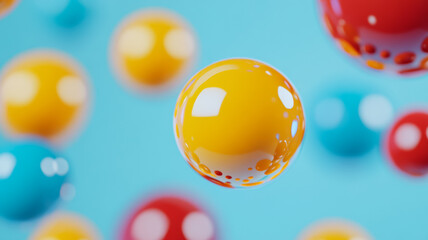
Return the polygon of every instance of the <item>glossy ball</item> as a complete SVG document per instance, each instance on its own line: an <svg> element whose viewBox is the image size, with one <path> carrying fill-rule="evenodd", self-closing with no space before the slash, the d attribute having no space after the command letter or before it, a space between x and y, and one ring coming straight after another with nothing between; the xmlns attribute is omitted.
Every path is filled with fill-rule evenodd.
<svg viewBox="0 0 428 240"><path fill-rule="evenodd" d="M85 18L87 13L86 0L57 0L53 1L49 0L34 0L39 9L50 19L57 24L64 27L73 27L77 25L82 22Z"/></svg>
<svg viewBox="0 0 428 240"><path fill-rule="evenodd" d="M11 147L0 151L0 190L1 194L0 203L0 216L10 220L29 220L37 217L45 213L53 207L57 202L60 196L61 189L67 178L69 167L67 160L54 154L50 149L41 143L32 141L14 145Z"/></svg>
<svg viewBox="0 0 428 240"><path fill-rule="evenodd" d="M387 154L394 164L396 166L403 172L413 176L422 176L428 174L428 111L412 111L397 119L387 135L385 145Z"/></svg>
<svg viewBox="0 0 428 240"><path fill-rule="evenodd" d="M13 9L14 7L18 2L20 0L0 0L0 19Z"/></svg>
<svg viewBox="0 0 428 240"><path fill-rule="evenodd" d="M324 220L310 227L300 236L299 240L355 240L359 239L364 240L371 240L372 238L368 233L356 224L349 222L341 220Z"/></svg>
<svg viewBox="0 0 428 240"><path fill-rule="evenodd" d="M178 82L193 64L196 51L196 40L193 32L185 21L179 16L165 10L147 10L132 14L123 21L118 28L113 38L112 47L112 54L111 58L113 66L119 78L132 88L144 91L149 91L162 89L178 83Z"/></svg>
<svg viewBox="0 0 428 240"><path fill-rule="evenodd" d="M0 79L0 110L2 126L10 135L34 135L53 140L61 139L76 131L83 119L89 99L89 92L85 75L81 72L79 67L67 57L59 53L47 51L29 52L28 53L14 60L4 69Z"/></svg>
<svg viewBox="0 0 428 240"><path fill-rule="evenodd" d="M323 19L330 33L342 49L352 57L357 59L370 68L381 71L393 72L398 74L425 73L428 69L428 1L424 0L401 1L379 0L361 0L357 1L341 0L318 0L321 6Z"/></svg>
<svg viewBox="0 0 428 240"><path fill-rule="evenodd" d="M100 240L99 235L93 226L89 221L78 215L69 213L59 213L48 217L36 231L30 239L31 240L45 240L49 239L62 240Z"/></svg>
<svg viewBox="0 0 428 240"><path fill-rule="evenodd" d="M288 165L300 146L304 135L305 125L305 119L302 104L296 91L287 78L275 69L264 63L249 59L230 59L215 63L203 69L192 78L183 89L177 101L174 118L174 130L178 146L188 163L200 174L207 179L219 185L226 187L249 187L259 185L271 180L279 175Z"/></svg>
<svg viewBox="0 0 428 240"><path fill-rule="evenodd" d="M333 153L343 156L356 156L364 154L368 152L378 145L380 134L387 126L393 118L393 107L386 97L378 93L354 88L350 89L342 88L330 89L324 92L314 105L313 116L318 136L324 147Z"/></svg>
<svg viewBox="0 0 428 240"><path fill-rule="evenodd" d="M120 239L125 240L158 239L164 239L185 240L189 239L208 240L212 240L216 239L216 227L213 220L203 209L186 199L175 196L163 196L155 198L150 201L143 204L137 208L127 221Z"/></svg>

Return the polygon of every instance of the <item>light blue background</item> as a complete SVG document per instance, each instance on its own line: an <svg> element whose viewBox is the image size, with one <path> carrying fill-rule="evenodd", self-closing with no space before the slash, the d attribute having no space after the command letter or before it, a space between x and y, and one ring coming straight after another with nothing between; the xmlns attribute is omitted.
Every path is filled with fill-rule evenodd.
<svg viewBox="0 0 428 240"><path fill-rule="evenodd" d="M211 1L189 0L90 0L89 17L76 29L61 29L39 12L32 0L22 0L17 8L6 17L0 20L0 67L18 54L39 47L58 49L71 55L84 66L91 78L93 99L92 107L85 129L62 151L70 158L77 195L73 201L63 204L60 209L79 212L95 222L105 239L114 239L124 217L139 199L146 197L152 192L164 188L189 192L203 202L217 217L222 238L227 239L294 239L307 225L324 218L339 217L358 222L378 240L428 240L428 179L412 179L396 171L383 157L379 149L351 164L345 164L324 150L317 140L309 119L306 138L300 156L289 170L272 183L255 190L232 190L219 187L201 178L183 160L176 146L172 129L172 115L179 88L157 98L139 96L120 85L113 75L109 64L108 49L112 33L119 22L130 13L143 8L157 6L172 9L185 17L197 32L200 44L200 59L193 72L217 60L232 57L250 57L268 62L286 74L298 89L305 105L308 119L318 90L338 79L360 84L377 86L389 94L398 112L428 103L428 77L401 79L369 71L351 61L335 47L320 24L315 0L223 0ZM24 240L33 230L36 223L16 224L0 221L0 240ZM2 136L0 143L7 141Z"/></svg>

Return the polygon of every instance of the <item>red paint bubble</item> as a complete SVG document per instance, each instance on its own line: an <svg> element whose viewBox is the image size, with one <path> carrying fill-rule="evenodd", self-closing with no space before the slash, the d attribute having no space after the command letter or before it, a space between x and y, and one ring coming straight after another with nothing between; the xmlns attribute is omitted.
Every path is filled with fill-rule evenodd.
<svg viewBox="0 0 428 240"><path fill-rule="evenodd" d="M412 63L415 60L416 56L413 52L405 52L398 54L394 59L395 63L401 65Z"/></svg>

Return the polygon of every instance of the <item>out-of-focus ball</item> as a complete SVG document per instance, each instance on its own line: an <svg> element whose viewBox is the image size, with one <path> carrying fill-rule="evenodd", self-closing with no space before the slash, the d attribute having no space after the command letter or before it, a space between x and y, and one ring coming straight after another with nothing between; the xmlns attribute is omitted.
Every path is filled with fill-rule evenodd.
<svg viewBox="0 0 428 240"><path fill-rule="evenodd" d="M82 121L85 114L89 99L89 91L85 74L83 74L78 66L68 57L56 52L46 51L29 52L15 59L4 69L0 79L0 114L2 126L8 134L21 136L24 135L36 135L51 140L65 139L69 134L74 134Z"/></svg>
<svg viewBox="0 0 428 240"><path fill-rule="evenodd" d="M126 84L135 89L146 91L160 90L175 84L187 73L189 69L193 64L196 52L196 40L193 32L185 21L179 16L166 10L146 10L132 14L123 21L118 28L113 38L111 60L114 68L120 80L124 80Z"/></svg>
<svg viewBox="0 0 428 240"><path fill-rule="evenodd" d="M428 174L428 111L417 110L419 111L413 111L406 114L397 119L387 135L385 145L387 154L394 164L396 166L403 172L413 176L422 176Z"/></svg>
<svg viewBox="0 0 428 240"><path fill-rule="evenodd" d="M371 240L372 238L366 231L359 226L353 223L347 221L341 220L324 220L311 226L307 229L304 232L300 237L299 240Z"/></svg>
<svg viewBox="0 0 428 240"><path fill-rule="evenodd" d="M40 142L32 141L17 144L5 149L0 150L0 190L1 194L0 203L0 216L10 220L20 221L33 219L45 213L53 207L57 202L60 196L61 189L65 183L69 170L69 164L65 159L56 155L46 146Z"/></svg>
<svg viewBox="0 0 428 240"><path fill-rule="evenodd" d="M207 240L212 240L217 239L217 230L214 222L210 215L191 201L177 196L161 196L153 199L139 206L126 222L120 237L121 240L134 240L157 239L163 239L186 240L190 239Z"/></svg>
<svg viewBox="0 0 428 240"><path fill-rule="evenodd" d="M174 118L174 130L178 146L184 157L194 170L207 179L219 185L226 187L249 187L259 185L269 181L278 176L289 164L301 145L305 129L305 119L302 105L298 93L286 77L275 69L260 61L248 59L230 59L215 63L203 69L192 78L183 89L177 101Z"/></svg>
<svg viewBox="0 0 428 240"><path fill-rule="evenodd" d="M421 73L425 73L428 69L428 14L428 1L424 0L401 1L379 0L361 0L357 1L341 0L319 0L321 7L323 20L331 35L342 49L352 57L357 59L365 65L375 70L391 72L400 74Z"/></svg>
<svg viewBox="0 0 428 240"><path fill-rule="evenodd" d="M57 213L50 216L46 219L36 231L30 239L33 240L85 240L100 240L99 234L91 222L81 216L75 214L67 213Z"/></svg>
<svg viewBox="0 0 428 240"><path fill-rule="evenodd" d="M77 25L83 21L87 15L87 11L86 0L34 0L36 4L39 8L47 17L51 19L57 24L64 27L73 27Z"/></svg>
<svg viewBox="0 0 428 240"><path fill-rule="evenodd" d="M327 91L316 101L314 109L313 117L318 135L321 142L327 149L336 154L344 156L356 156L364 154L368 152L378 145L380 134L388 125L393 117L393 107L387 98L381 94L355 88L352 89L338 88Z"/></svg>
<svg viewBox="0 0 428 240"><path fill-rule="evenodd" d="M18 2L20 0L0 0L0 19L13 9L14 7Z"/></svg>

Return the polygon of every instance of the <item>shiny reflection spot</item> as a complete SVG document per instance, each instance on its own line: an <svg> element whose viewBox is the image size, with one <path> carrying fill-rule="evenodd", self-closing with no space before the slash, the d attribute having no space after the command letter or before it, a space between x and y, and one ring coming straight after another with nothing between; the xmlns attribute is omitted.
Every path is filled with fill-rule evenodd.
<svg viewBox="0 0 428 240"><path fill-rule="evenodd" d="M334 128L338 125L339 125L342 120L344 115L345 109L344 103L340 100L336 98L330 98L332 99L327 99L322 101L316 106L315 113L315 119L319 126L330 129Z"/></svg>
<svg viewBox="0 0 428 240"><path fill-rule="evenodd" d="M284 106L288 109L292 109L294 105L294 101L293 96L288 90L281 86L279 86L278 89L278 95L280 99Z"/></svg>
<svg viewBox="0 0 428 240"><path fill-rule="evenodd" d="M57 158L56 160L57 166L57 171L56 173L60 176L64 176L68 173L69 169L69 165L67 161L65 159L61 158Z"/></svg>
<svg viewBox="0 0 428 240"><path fill-rule="evenodd" d="M65 201L69 201L73 200L76 194L76 190L73 184L68 183L64 183L61 188L60 191L60 195L61 199Z"/></svg>
<svg viewBox="0 0 428 240"><path fill-rule="evenodd" d="M9 178L12 173L14 169L16 164L16 160L14 156L13 155L8 153L5 153L0 155L0 179L5 179Z"/></svg>
<svg viewBox="0 0 428 240"><path fill-rule="evenodd" d="M192 116L197 117L213 117L218 115L220 111L221 106L226 95L226 91L220 88L214 87L210 87L212 88L207 88L202 91L197 98L194 104L192 111Z"/></svg>
<svg viewBox="0 0 428 240"><path fill-rule="evenodd" d="M265 71L267 75L272 76L272 73L269 71L267 70Z"/></svg>
<svg viewBox="0 0 428 240"><path fill-rule="evenodd" d="M165 37L164 43L167 51L172 57L180 59L184 59L188 58L192 56L195 50L195 42L193 37L191 33L186 30L180 29L175 29L168 32Z"/></svg>
<svg viewBox="0 0 428 240"><path fill-rule="evenodd" d="M39 82L37 76L29 72L17 72L12 74L5 79L4 80L1 93L2 100L8 103L16 105L25 105L32 101L37 94L39 86Z"/></svg>
<svg viewBox="0 0 428 240"><path fill-rule="evenodd" d="M295 120L292 122L291 129L291 134L293 138L296 134L298 129L298 124L297 120Z"/></svg>
<svg viewBox="0 0 428 240"><path fill-rule="evenodd" d="M368 18L368 23L371 25L375 25L377 22L377 18L373 15L369 15Z"/></svg>
<svg viewBox="0 0 428 240"><path fill-rule="evenodd" d="M42 171L47 177L51 177L54 176L58 169L58 167L57 162L53 159L49 157L42 159L40 166Z"/></svg>
<svg viewBox="0 0 428 240"><path fill-rule="evenodd" d="M362 100L359 106L359 114L361 119L366 126L371 129L376 130L385 128L392 119L393 117L393 108L390 102L384 96L378 95L373 94L366 97Z"/></svg>
<svg viewBox="0 0 428 240"><path fill-rule="evenodd" d="M418 128L418 127L413 124L407 123L409 124L404 124L397 129L394 139L396 143L396 144L400 149L409 151L410 150L414 149L418 144L421 138L421 134Z"/></svg>
<svg viewBox="0 0 428 240"><path fill-rule="evenodd" d="M139 214L135 220L132 226L131 233L134 239L143 240L147 239L152 240L163 239L168 231L169 226L169 222L168 218L162 211L155 209L149 209Z"/></svg>
<svg viewBox="0 0 428 240"><path fill-rule="evenodd" d="M211 220L208 216L203 213L199 212L191 212L184 218L182 226L182 231L186 239L191 240L205 240L212 239L212 238L214 234L214 228L213 224Z"/></svg>
<svg viewBox="0 0 428 240"><path fill-rule="evenodd" d="M86 101L87 94L86 87L82 80L78 78L71 76L66 76L60 80L57 86L57 90L58 94L62 101L69 105L79 105Z"/></svg>
<svg viewBox="0 0 428 240"><path fill-rule="evenodd" d="M128 29L123 32L118 41L118 47L120 52L125 55L129 57L139 58L148 55L152 49L155 43L155 39L154 35L150 29L146 27L138 26L140 27L133 27Z"/></svg>

